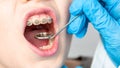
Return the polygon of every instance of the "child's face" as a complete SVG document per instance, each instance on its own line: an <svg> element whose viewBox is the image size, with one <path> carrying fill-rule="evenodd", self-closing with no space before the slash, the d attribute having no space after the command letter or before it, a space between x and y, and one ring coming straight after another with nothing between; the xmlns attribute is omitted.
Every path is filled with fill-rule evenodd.
<svg viewBox="0 0 120 68"><path fill-rule="evenodd" d="M67 35L66 31L64 31L58 36L51 40L39 40L34 37L35 35L39 33L40 36L45 36L49 34L55 33L67 23L68 19L68 8L71 2L70 0L26 0L0 0L0 65L4 67L2 68L60 68L60 65L61 67L63 61L67 55L67 51L68 52L71 39L71 36ZM39 23L39 25L37 24L36 26L36 23ZM30 24L27 26L26 24ZM32 22L32 25L30 25L31 24Z"/></svg>

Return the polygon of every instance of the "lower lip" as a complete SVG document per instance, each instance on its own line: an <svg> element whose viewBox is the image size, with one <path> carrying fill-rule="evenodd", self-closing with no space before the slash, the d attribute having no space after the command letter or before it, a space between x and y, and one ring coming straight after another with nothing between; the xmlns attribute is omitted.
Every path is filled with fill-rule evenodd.
<svg viewBox="0 0 120 68"><path fill-rule="evenodd" d="M30 45L31 49L39 55L43 57L46 57L54 55L57 51L58 49L58 36L57 36L52 43L52 47L49 49L45 50L41 50L37 47L36 47L33 45L32 44Z"/></svg>
<svg viewBox="0 0 120 68"><path fill-rule="evenodd" d="M52 47L49 49L45 50L41 50L37 47L32 44L30 44L30 47L34 52L43 57L46 57L54 55L57 51L58 49L58 37L57 35L54 39L54 41L52 43ZM41 9L36 9L32 11L27 14L25 20L24 19L25 23L25 25L27 24L26 23L29 17L33 16L34 15L41 14L46 12L46 14L50 15L53 19L54 23L56 26L53 27L56 28L57 25L56 21L56 17L53 11L49 8L39 8ZM25 27L26 27L27 26L25 26ZM55 31L56 31L57 30L55 30Z"/></svg>

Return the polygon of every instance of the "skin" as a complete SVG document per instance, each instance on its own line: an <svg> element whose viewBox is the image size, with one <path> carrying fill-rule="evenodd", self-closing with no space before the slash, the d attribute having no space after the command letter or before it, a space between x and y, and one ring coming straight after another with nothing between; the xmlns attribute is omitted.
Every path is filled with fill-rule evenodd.
<svg viewBox="0 0 120 68"><path fill-rule="evenodd" d="M23 30L24 26L23 20L25 16L25 13L27 13L27 11L44 6L46 6L52 8L55 12L57 16L58 28L60 28L67 23L69 15L68 12L68 8L71 2L70 0L27 0L0 0L0 68L60 68L63 64L64 60L67 56L67 54L69 50L71 40L71 36L67 35L66 31L62 32L59 36L59 48L56 54L52 56L46 57L42 57L35 53L29 46L29 42L25 39Z"/></svg>

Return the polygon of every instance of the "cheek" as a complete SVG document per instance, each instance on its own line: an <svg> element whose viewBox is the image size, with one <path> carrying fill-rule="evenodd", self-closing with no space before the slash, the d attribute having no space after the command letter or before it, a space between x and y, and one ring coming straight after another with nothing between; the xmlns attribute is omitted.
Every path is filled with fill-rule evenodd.
<svg viewBox="0 0 120 68"><path fill-rule="evenodd" d="M68 14L68 10L70 3L70 1L66 0L56 0L56 4L58 8L59 12L61 12L63 15Z"/></svg>
<svg viewBox="0 0 120 68"><path fill-rule="evenodd" d="M14 9L12 2L9 2L9 0L4 0L6 1L0 2L0 32L2 32L3 34L6 30L7 32L10 27L8 26L12 25L13 21L13 15L14 17L13 13L14 13L13 7ZM1 33L0 34L1 36Z"/></svg>
<svg viewBox="0 0 120 68"><path fill-rule="evenodd" d="M13 3L15 2L12 1L6 0L2 2L0 2L0 21L4 20L6 21L7 20L11 20L12 17L14 13L14 9L15 5ZM2 22L0 22L0 23L1 23Z"/></svg>

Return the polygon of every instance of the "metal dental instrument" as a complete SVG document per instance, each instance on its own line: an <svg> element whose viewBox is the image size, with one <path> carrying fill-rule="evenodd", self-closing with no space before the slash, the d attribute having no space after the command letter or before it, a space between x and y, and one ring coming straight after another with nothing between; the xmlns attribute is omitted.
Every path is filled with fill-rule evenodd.
<svg viewBox="0 0 120 68"><path fill-rule="evenodd" d="M37 36L37 35L34 37L41 40L42 39L52 39L61 33L69 24L78 18L81 14L78 14L78 15L74 17L63 27L55 34L46 36Z"/></svg>

